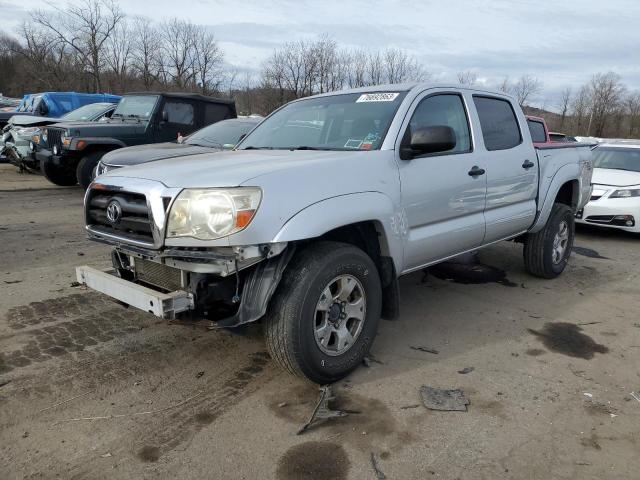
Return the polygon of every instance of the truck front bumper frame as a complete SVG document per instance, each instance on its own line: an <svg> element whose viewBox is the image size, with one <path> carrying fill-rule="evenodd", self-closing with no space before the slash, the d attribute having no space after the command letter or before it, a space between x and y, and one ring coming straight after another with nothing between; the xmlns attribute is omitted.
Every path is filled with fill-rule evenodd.
<svg viewBox="0 0 640 480"><path fill-rule="evenodd" d="M101 271L88 266L81 266L76 268L76 276L79 283L113 298L119 301L147 312L164 319L174 319L176 314L194 309L193 296L189 293L181 290L165 293L157 291L118 277L115 270Z"/></svg>

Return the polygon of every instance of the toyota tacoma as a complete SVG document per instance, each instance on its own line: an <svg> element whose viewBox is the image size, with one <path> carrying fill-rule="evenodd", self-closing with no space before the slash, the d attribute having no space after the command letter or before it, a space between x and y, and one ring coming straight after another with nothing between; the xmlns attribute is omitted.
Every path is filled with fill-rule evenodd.
<svg viewBox="0 0 640 480"><path fill-rule="evenodd" d="M576 143L534 147L524 113L510 96L470 88L413 84L370 87L324 94L294 101L273 112L231 151L175 158L108 172L89 186L85 198L86 229L90 239L111 245L113 268L105 272L84 265L76 269L78 281L119 301L167 319L179 316L211 320L225 328L263 320L267 347L276 362L290 372L324 385L342 378L358 366L374 342L380 318L397 319L400 305L398 277L503 240L522 241L526 270L537 277L554 278L562 273L570 256L574 235L574 214L590 199L592 155L589 145Z"/></svg>

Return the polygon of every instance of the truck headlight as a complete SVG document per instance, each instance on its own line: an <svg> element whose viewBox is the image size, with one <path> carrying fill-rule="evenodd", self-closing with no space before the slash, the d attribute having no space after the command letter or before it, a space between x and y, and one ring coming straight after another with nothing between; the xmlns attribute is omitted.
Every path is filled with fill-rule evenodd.
<svg viewBox="0 0 640 480"><path fill-rule="evenodd" d="M622 198L639 197L640 195L640 189L620 189L615 191L611 194L609 198Z"/></svg>
<svg viewBox="0 0 640 480"><path fill-rule="evenodd" d="M223 189L185 189L178 196L174 202L169 213L167 228L167 238L186 237L191 237L203 240L211 240L227 236L240 231L250 224L261 201L262 193L260 189L253 187L240 187Z"/></svg>
<svg viewBox="0 0 640 480"><path fill-rule="evenodd" d="M39 132L40 129L37 127L28 127L24 128L20 128L16 129L16 133L21 136L29 136L29 137Z"/></svg>

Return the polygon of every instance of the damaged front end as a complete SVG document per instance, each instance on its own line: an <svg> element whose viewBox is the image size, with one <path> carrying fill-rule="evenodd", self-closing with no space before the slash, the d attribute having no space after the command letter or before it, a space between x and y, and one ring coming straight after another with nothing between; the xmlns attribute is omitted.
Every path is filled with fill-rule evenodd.
<svg viewBox="0 0 640 480"><path fill-rule="evenodd" d="M106 272L83 266L76 269L78 282L122 302L166 319L184 317L194 320L205 319L215 321L219 326L232 327L259 320L266 312L267 306L294 251L294 246L284 242L242 246L226 246L204 247L164 245L168 213L180 190L165 187L155 182L136 179L135 184L127 185L128 179L118 178L119 185L92 184L85 197L86 227L89 239L112 246L112 269Z"/></svg>

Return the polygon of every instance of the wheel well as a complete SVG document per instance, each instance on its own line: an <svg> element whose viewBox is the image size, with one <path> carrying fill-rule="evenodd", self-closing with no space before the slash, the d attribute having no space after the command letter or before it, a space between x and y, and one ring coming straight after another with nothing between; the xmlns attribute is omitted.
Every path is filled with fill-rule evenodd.
<svg viewBox="0 0 640 480"><path fill-rule="evenodd" d="M577 180L573 180L567 182L562 185L556 196L554 203L559 203L564 204L569 206L575 210L578 204L578 200L579 186Z"/></svg>
<svg viewBox="0 0 640 480"><path fill-rule="evenodd" d="M82 152L82 156L86 156L86 155L101 151L105 152L109 152L116 149L123 148L122 146L115 144L96 144L94 145L88 145Z"/></svg>
<svg viewBox="0 0 640 480"><path fill-rule="evenodd" d="M388 245L381 225L374 221L364 221L339 227L324 234L317 240L329 240L347 243L356 246L368 254L377 267L383 291L382 306L382 318L391 320L399 318L399 290L396 271L393 260L389 255Z"/></svg>

